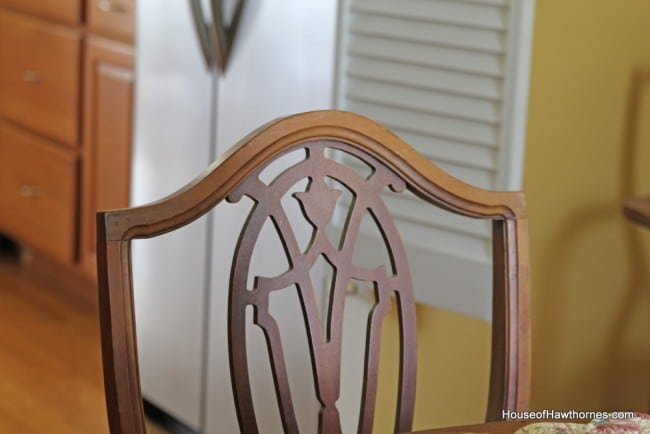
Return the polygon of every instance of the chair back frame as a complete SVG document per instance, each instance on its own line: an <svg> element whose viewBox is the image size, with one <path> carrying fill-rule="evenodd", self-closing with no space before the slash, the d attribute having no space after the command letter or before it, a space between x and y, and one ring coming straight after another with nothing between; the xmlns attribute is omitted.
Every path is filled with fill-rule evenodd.
<svg viewBox="0 0 650 434"><path fill-rule="evenodd" d="M105 388L111 434L145 434L145 430L138 364L131 266L131 240L155 237L191 223L224 200L235 202L245 194L256 201L235 249L229 292L229 354L236 410L242 433L258 433L250 392L245 349L245 306L254 306L254 322L264 330L284 432L298 433L277 327L268 311L269 292L295 283L300 298L308 339L316 393L322 407L319 417L319 433L341 432L336 404L340 385L340 337L345 286L352 277L374 282L377 303L369 317L359 433L371 433L376 393L380 322L390 308L390 293L396 294L400 324L400 366L395 432L411 431L415 396L416 349L415 312L412 285L401 240L378 195L384 186L396 191L407 189L427 202L459 215L492 220L493 246L493 285L492 348L487 421L502 420L502 410L528 410L530 394L530 279L526 209L523 193L490 191L471 186L445 173L388 130L373 121L352 113L332 110L298 114L274 121L245 137L198 178L179 191L155 203L127 209L97 213L99 300ZM349 264L351 246L356 236L358 218L349 217L345 239L337 249L322 235L339 193L320 181L327 175L347 186L363 206L354 208L370 211L384 238L393 269L362 270ZM270 217L278 231L291 268L277 279L257 278L253 289L246 288L248 265L262 223ZM276 188L282 176L291 179L309 178L308 191L296 194L303 214L316 231L305 254L298 251L292 236L286 236L286 218L267 197L282 195L287 188ZM322 254L334 266L336 277L332 283L329 310L324 334L313 310L315 304L307 277L316 257ZM288 171L268 186L259 181L259 173L268 164L289 151L305 148L308 156L298 170ZM359 158L372 167L374 173L364 181L323 156L326 149L338 149Z"/></svg>

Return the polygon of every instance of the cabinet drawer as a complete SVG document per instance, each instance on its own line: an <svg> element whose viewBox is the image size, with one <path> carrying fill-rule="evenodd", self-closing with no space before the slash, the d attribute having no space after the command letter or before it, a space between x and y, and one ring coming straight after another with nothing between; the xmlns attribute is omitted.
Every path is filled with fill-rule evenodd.
<svg viewBox="0 0 650 434"><path fill-rule="evenodd" d="M87 21L91 32L97 34L129 42L133 41L134 26L135 18L135 0L89 0L87 7Z"/></svg>
<svg viewBox="0 0 650 434"><path fill-rule="evenodd" d="M77 25L81 23L82 14L81 10L82 4L82 0L0 0L0 5L19 11L64 23L73 25Z"/></svg>
<svg viewBox="0 0 650 434"><path fill-rule="evenodd" d="M76 146L79 140L80 78L81 35L79 31L48 23L19 14L1 10L0 15L0 96L0 110L6 117L35 131L71 146Z"/></svg>
<svg viewBox="0 0 650 434"><path fill-rule="evenodd" d="M15 237L25 243L71 264L75 259L77 190L78 168L76 153L62 148L50 142L45 141L31 134L2 123L0 127L0 230Z"/></svg>

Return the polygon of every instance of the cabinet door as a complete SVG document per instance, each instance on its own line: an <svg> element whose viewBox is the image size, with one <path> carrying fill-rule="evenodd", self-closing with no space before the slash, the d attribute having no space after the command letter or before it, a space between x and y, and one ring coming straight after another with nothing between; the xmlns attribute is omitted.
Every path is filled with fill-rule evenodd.
<svg viewBox="0 0 650 434"><path fill-rule="evenodd" d="M86 18L89 29L92 33L129 42L133 41L134 26L135 20L135 0L88 0L86 10Z"/></svg>
<svg viewBox="0 0 650 434"><path fill-rule="evenodd" d="M78 25L81 23L82 7L82 0L77 0L0 0L0 5L22 12L35 15L39 17L53 20L62 23L72 25Z"/></svg>
<svg viewBox="0 0 650 434"><path fill-rule="evenodd" d="M129 203L134 81L133 60L133 50L131 46L97 38L89 38L86 44L84 104L84 125L81 223L82 227L80 253L81 266L86 273L94 277L96 262L95 214L97 210L127 207Z"/></svg>
<svg viewBox="0 0 650 434"><path fill-rule="evenodd" d="M80 75L81 43L82 35L81 31L50 23L25 15L0 9L0 110L8 119L60 143L76 147L79 141Z"/></svg>
<svg viewBox="0 0 650 434"><path fill-rule="evenodd" d="M21 242L69 264L74 263L76 250L76 224L78 157L74 152L6 122L0 122L0 231L10 234Z"/></svg>

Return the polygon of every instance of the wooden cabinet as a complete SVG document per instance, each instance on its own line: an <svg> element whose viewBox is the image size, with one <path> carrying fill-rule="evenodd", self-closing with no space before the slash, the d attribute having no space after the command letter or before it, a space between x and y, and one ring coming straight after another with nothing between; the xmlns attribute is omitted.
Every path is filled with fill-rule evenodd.
<svg viewBox="0 0 650 434"><path fill-rule="evenodd" d="M0 110L5 117L50 138L71 146L77 146L79 131L81 36L79 29L72 29L43 21L28 16L7 11L0 11L0 27L2 34L0 41Z"/></svg>
<svg viewBox="0 0 650 434"><path fill-rule="evenodd" d="M135 0L89 0L87 9L88 27L93 34L102 35L110 38L128 42L132 42L134 34L135 4Z"/></svg>
<svg viewBox="0 0 650 434"><path fill-rule="evenodd" d="M75 26L81 24L82 16L82 0L0 0L0 5L8 10L14 10L49 20Z"/></svg>
<svg viewBox="0 0 650 434"><path fill-rule="evenodd" d="M0 0L0 211L0 234L8 236L28 247L41 251L90 276L95 275L95 211L100 209L129 206L129 195L134 82L133 62L134 0Z"/></svg>
<svg viewBox="0 0 650 434"><path fill-rule="evenodd" d="M48 252L53 256L66 262L74 262L76 247L76 218L78 159L76 153L3 122L0 126L0 203L3 210L0 214L0 227L21 241Z"/></svg>
<svg viewBox="0 0 650 434"><path fill-rule="evenodd" d="M134 81L132 46L92 36L86 43L84 121L85 129L84 138L82 198L80 262L85 272L92 276L95 272L96 260L95 212L99 209L127 207L129 202Z"/></svg>

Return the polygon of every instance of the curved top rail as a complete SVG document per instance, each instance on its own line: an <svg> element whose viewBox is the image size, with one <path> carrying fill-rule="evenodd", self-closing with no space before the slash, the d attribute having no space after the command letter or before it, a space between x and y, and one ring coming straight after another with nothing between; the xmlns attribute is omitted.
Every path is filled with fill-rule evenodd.
<svg viewBox="0 0 650 434"><path fill-rule="evenodd" d="M158 201L134 208L98 213L98 219L104 219L107 240L117 241L157 236L190 223L207 212L227 197L229 193L258 167L271 161L285 151L315 140L332 140L346 143L367 153L378 160L404 180L408 189L423 199L452 212L469 217L496 219L517 219L525 217L525 203L523 193L485 190L466 183L448 174L420 154L416 150L383 126L363 116L349 112L332 110L296 114L270 122L242 139L225 154L217 160L202 174L178 191Z"/></svg>

